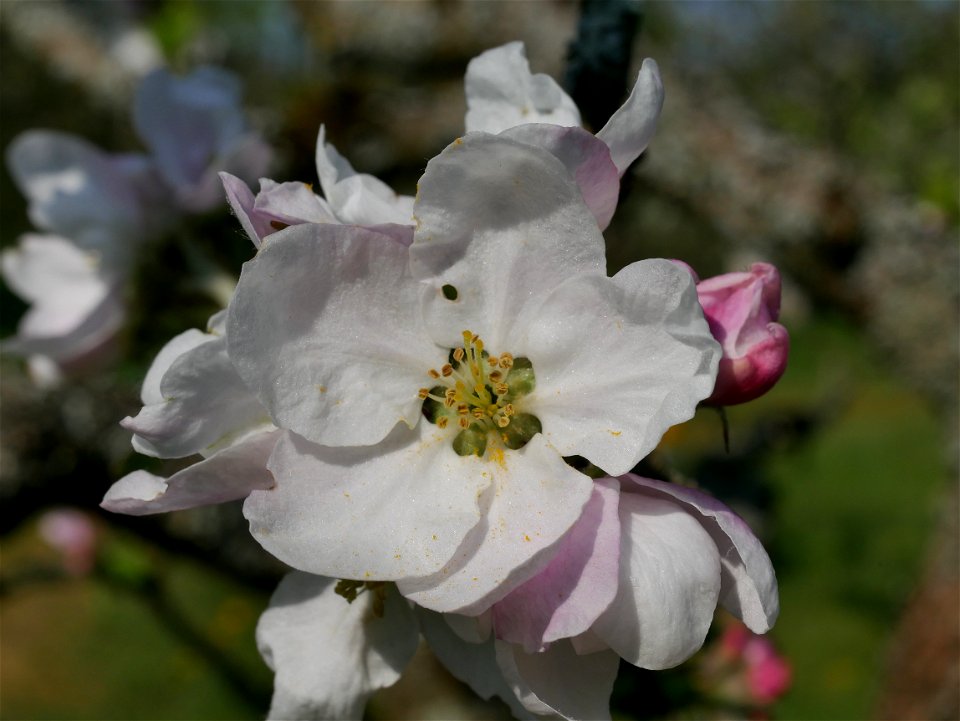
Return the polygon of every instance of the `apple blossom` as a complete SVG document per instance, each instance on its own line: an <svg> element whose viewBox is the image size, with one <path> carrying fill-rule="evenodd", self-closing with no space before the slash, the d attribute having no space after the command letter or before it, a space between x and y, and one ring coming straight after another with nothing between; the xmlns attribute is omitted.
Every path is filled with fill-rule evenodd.
<svg viewBox="0 0 960 721"><path fill-rule="evenodd" d="M239 84L231 74L211 68L203 68L181 80L162 70L154 71L138 88L134 111L135 124L153 154L109 154L81 139L56 131L31 130L16 137L7 150L7 163L14 181L27 199L30 218L37 227L54 234L43 241L37 236L25 236L18 249L4 251L3 276L13 291L34 305L22 321L16 337L5 342L3 350L28 356L31 373L38 382L54 384L67 372L100 360L122 326L125 313L124 290L143 243L158 235L169 223L177 207L190 211L203 211L222 201L215 170L223 167L253 178L267 167L270 152L258 137L247 132L239 106Z"/></svg>
<svg viewBox="0 0 960 721"><path fill-rule="evenodd" d="M31 376L40 386L55 385L61 379L61 369L74 369L93 362L107 351L125 316L119 273L104 268L98 255L82 250L69 241L57 236L28 234L21 237L17 247L5 249L0 257L0 270L7 285L31 305L20 321L16 335L3 341L2 351L28 357Z"/></svg>
<svg viewBox="0 0 960 721"><path fill-rule="evenodd" d="M689 277L667 261L643 261L607 279L597 223L568 168L546 149L503 137L469 133L431 161L419 185L414 240L409 249L372 230L329 224L298 225L273 234L245 267L228 312L228 353L238 372L284 433L268 465L277 482L274 489L253 492L244 506L254 536L279 559L310 573L343 578L396 581L402 593L419 604L442 611L480 611L540 570L590 497L592 481L563 462L563 456L580 454L611 473L625 473L652 449L668 426L688 418L712 386L716 347L703 322Z"/></svg>
<svg viewBox="0 0 960 721"><path fill-rule="evenodd" d="M698 282L697 292L712 334L721 344L724 353L719 366L716 388L706 403L721 406L739 404L755 399L770 390L785 372L789 349L789 336L787 330L777 322L780 306L780 277L776 267L767 263L753 263L748 271L728 273Z"/></svg>
<svg viewBox="0 0 960 721"><path fill-rule="evenodd" d="M201 67L184 77L175 76L165 69L156 70L144 78L137 90L133 111L134 124L140 137L151 152L159 172L179 206L189 212L202 212L223 203L217 171L226 171L252 180L266 171L272 152L256 134L248 130L240 105L240 81L232 74L215 67Z"/></svg>
<svg viewBox="0 0 960 721"><path fill-rule="evenodd" d="M764 549L742 521L723 505L698 491L629 474L672 425L685 421L714 389L721 350L704 318L693 277L668 260L643 260L607 277L602 234L616 207L620 177L647 146L664 98L655 62L646 60L629 99L596 136L582 129L576 105L548 76L531 74L519 42L475 58L467 72L467 133L429 162L413 199L354 169L319 133L315 159L323 198L308 185L261 179L258 194L229 172L220 174L231 207L259 253L247 262L227 311L212 318L207 332L186 331L163 348L144 381L141 412L122 421L142 454L203 459L166 479L139 470L114 483L102 505L119 513L151 513L242 498L251 533L267 551L296 569L282 581L257 629L258 647L276 676L270 719L358 718L370 693L396 681L423 634L441 662L484 697L501 696L518 718L548 715L574 719L609 718L609 697L620 660L651 669L675 666L700 648L718 604L762 633L778 615L776 581ZM567 461L579 455L608 475L594 481Z"/></svg>
<svg viewBox="0 0 960 721"><path fill-rule="evenodd" d="M92 571L96 562L98 535L96 527L89 515L76 509L56 508L45 512L40 518L38 524L38 531L43 540L60 553L62 565L68 574L75 576L82 576Z"/></svg>
<svg viewBox="0 0 960 721"><path fill-rule="evenodd" d="M151 236L160 215L167 211L156 168L147 156L134 154L109 154L80 138L54 131L30 130L17 136L7 149L6 158L11 175L28 202L28 214L34 225L43 230L70 240L84 251L97 254L98 262L112 271L125 272L135 258L139 244Z"/></svg>

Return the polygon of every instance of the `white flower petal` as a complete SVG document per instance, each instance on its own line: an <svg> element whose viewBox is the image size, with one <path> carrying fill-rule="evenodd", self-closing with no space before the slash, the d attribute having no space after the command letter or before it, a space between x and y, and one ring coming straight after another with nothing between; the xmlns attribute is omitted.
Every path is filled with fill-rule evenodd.
<svg viewBox="0 0 960 721"><path fill-rule="evenodd" d="M522 646L527 653L537 653L557 640L576 636L587 631L615 597L619 580L620 530L617 508L620 489L616 479L604 478L595 480L592 495L581 516L565 536L557 551L546 568L494 605L492 609L497 638Z"/></svg>
<svg viewBox="0 0 960 721"><path fill-rule="evenodd" d="M479 472L484 473L492 482L482 500L484 513L482 522L476 525L447 564L431 577L401 579L397 584L402 594L420 605L434 610L474 615L482 611L540 571L548 564L564 535L577 520L592 492L592 481L566 464L557 452L538 434L520 450L488 450L485 460L477 460Z"/></svg>
<svg viewBox="0 0 960 721"><path fill-rule="evenodd" d="M645 492L653 492L662 497L667 497L694 512L719 549L722 575L721 605L739 618L755 633L764 633L772 627L779 613L779 601L776 576L768 555L760 542L742 519L715 498L695 489L628 474L620 479L638 486Z"/></svg>
<svg viewBox="0 0 960 721"><path fill-rule="evenodd" d="M492 610L489 609L477 616L468 616L449 613L442 616L453 631L463 640L473 644L483 642L489 638L492 631Z"/></svg>
<svg viewBox="0 0 960 721"><path fill-rule="evenodd" d="M415 212L419 223L409 257L414 276L430 282L424 298L424 314L429 331L440 344L458 345L464 328L480 334L490 352L524 355L525 348L518 347L530 315L554 288L573 274L605 271L604 245L596 220L584 203L579 189L563 163L546 150L500 136L472 134L454 142L430 162L420 182ZM448 283L456 288L457 300L447 300L440 288Z"/></svg>
<svg viewBox="0 0 960 721"><path fill-rule="evenodd" d="M113 512L135 515L153 514L225 502L245 498L252 490L270 488L273 484L273 478L266 468L266 462L278 439L279 431L273 431L254 435L182 470L165 479L144 471L134 471L113 484L104 497L101 507Z"/></svg>
<svg viewBox="0 0 960 721"><path fill-rule="evenodd" d="M501 136L546 149L562 162L576 182L588 207L594 215L601 230L606 228L612 218L617 205L620 187L618 172L610 157L610 153L605 143L586 131L576 127L564 127L540 124L528 124L504 130Z"/></svg>
<svg viewBox="0 0 960 721"><path fill-rule="evenodd" d="M597 133L597 137L608 145L614 163L622 176L630 165L641 155L648 145L654 134L664 99L664 91L657 64L653 59L648 58L643 61L636 83L627 100L611 117L604 127Z"/></svg>
<svg viewBox="0 0 960 721"><path fill-rule="evenodd" d="M667 260L654 259L632 264L611 279L598 274L580 276L559 287L539 309L538 316L529 326L529 356L535 370L537 387L524 403L542 422L544 435L565 455L582 455L611 475L625 473L656 446L666 429L693 416L698 402L711 394L720 352L706 325L691 276Z"/></svg>
<svg viewBox="0 0 960 721"><path fill-rule="evenodd" d="M23 355L44 355L59 364L71 362L91 353L114 337L122 324L125 312L114 276L101 270L93 255L78 248L71 242L60 237L28 234L20 238L19 247L4 250L0 259L3 277L11 289L32 304L20 321L17 336L4 342L3 351Z"/></svg>
<svg viewBox="0 0 960 721"><path fill-rule="evenodd" d="M266 662L275 672L274 693L268 718L277 721L311 721L315 719L360 719L367 701L373 692L396 682L417 648L419 637L416 620L408 604L392 588L387 591L383 616L378 618L373 613L371 592L366 591L351 603L335 593L335 580L293 571L282 580L257 626L257 645Z"/></svg>
<svg viewBox="0 0 960 721"><path fill-rule="evenodd" d="M418 607L414 607L422 634L436 657L454 677L465 683L485 701L496 695L509 705L515 717L519 719L533 718L523 707L506 682L496 660L494 640L490 638L482 642L471 643L466 641L452 630L447 621L449 617Z"/></svg>
<svg viewBox="0 0 960 721"><path fill-rule="evenodd" d="M227 340L222 336L207 335L208 340L186 350L173 360L160 379L160 401L145 404L137 416L125 418L120 425L136 434L134 445L139 452L154 456L173 458L201 453L205 455L254 429L271 427L267 412L238 376L227 354ZM181 335L177 345L193 343L196 336ZM148 373L147 381L153 382L153 377Z"/></svg>
<svg viewBox="0 0 960 721"><path fill-rule="evenodd" d="M620 512L622 533L620 586L615 600L594 625L593 631L626 661L643 668L660 669L672 667L685 660L700 648L712 621L720 589L720 561L717 546L696 519L675 503L635 493L622 492L620 498Z"/></svg>
<svg viewBox="0 0 960 721"><path fill-rule="evenodd" d="M390 187L372 175L356 173L348 161L330 144L325 142L325 128L321 125L316 146L316 165L322 189L326 198L340 222L361 225L373 225L390 223L408 225L413 222L413 197L396 194Z"/></svg>
<svg viewBox="0 0 960 721"><path fill-rule="evenodd" d="M401 426L377 446L347 448L318 446L287 432L268 464L276 480L275 489L251 494L243 509L255 538L272 554L299 570L342 578L365 580L387 580L432 574L443 566L482 517L477 500L492 479L483 476L485 466L478 458L455 455L448 434L425 422L413 431Z"/></svg>
<svg viewBox="0 0 960 721"><path fill-rule="evenodd" d="M165 400L161 390L161 380L175 360L187 352L200 345L214 340L216 336L195 329L189 329L167 342L157 355L148 370L141 388L141 400L144 405L161 403Z"/></svg>
<svg viewBox="0 0 960 721"><path fill-rule="evenodd" d="M292 227L269 236L256 258L246 263L228 312L228 352L241 377L257 395L280 427L288 428L317 443L336 445L366 445L381 441L400 420L412 428L422 417L418 389L431 384L427 371L444 363L448 352L433 345L423 329L418 308L419 286L407 275L407 249L385 234L357 227L328 224L306 224Z"/></svg>
<svg viewBox="0 0 960 721"><path fill-rule="evenodd" d="M609 703L620 660L616 653L605 651L579 656L568 641L557 642L544 652L527 654L520 647L497 640L496 645L496 659L513 691L527 709L536 714L555 712L565 719L584 721L610 719Z"/></svg>
<svg viewBox="0 0 960 721"><path fill-rule="evenodd" d="M547 123L565 126L577 126L581 124L580 113L573 101L552 78L544 74L531 74L522 42L513 42L487 51L472 59L468 65L465 80L465 89L468 109L465 122L467 132L478 131L493 133L524 123Z"/></svg>

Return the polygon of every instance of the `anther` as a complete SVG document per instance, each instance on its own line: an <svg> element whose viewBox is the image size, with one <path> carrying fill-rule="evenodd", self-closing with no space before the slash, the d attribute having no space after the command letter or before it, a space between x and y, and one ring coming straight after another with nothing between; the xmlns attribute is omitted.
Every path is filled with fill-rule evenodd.
<svg viewBox="0 0 960 721"><path fill-rule="evenodd" d="M488 356L487 360L490 366L494 368L498 366L499 361L497 357L493 355L489 355L491 356Z"/></svg>
<svg viewBox="0 0 960 721"><path fill-rule="evenodd" d="M432 378L436 379L440 378L440 373L434 369L430 369L427 374Z"/></svg>
<svg viewBox="0 0 960 721"><path fill-rule="evenodd" d="M486 414L483 409L479 408L474 408L472 411L472 415L476 418L482 420Z"/></svg>
<svg viewBox="0 0 960 721"><path fill-rule="evenodd" d="M466 404L459 404L457 407L457 413L464 416L469 413L469 406Z"/></svg>
<svg viewBox="0 0 960 721"><path fill-rule="evenodd" d="M436 424L439 428L443 429L447 427L449 419L447 416L441 416L436 419Z"/></svg>
<svg viewBox="0 0 960 721"><path fill-rule="evenodd" d="M508 369L513 367L514 361L513 356L509 353L503 353L499 359L499 365L503 368Z"/></svg>
<svg viewBox="0 0 960 721"><path fill-rule="evenodd" d="M502 415L496 417L496 422L499 427L504 428L510 424L510 418Z"/></svg>
<svg viewBox="0 0 960 721"><path fill-rule="evenodd" d="M446 363L441 369L441 373L444 377L448 377L452 374L453 370L452 365Z"/></svg>
<svg viewBox="0 0 960 721"><path fill-rule="evenodd" d="M455 361L459 362L463 360L465 353L464 349L461 346L453 350L453 357Z"/></svg>
<svg viewBox="0 0 960 721"><path fill-rule="evenodd" d="M467 417L463 416L458 419L458 425L462 430L466 430L470 425L470 421Z"/></svg>
<svg viewBox="0 0 960 721"><path fill-rule="evenodd" d="M420 388L418 391L418 397L421 399L427 399L431 391L427 388Z"/></svg>
<svg viewBox="0 0 960 721"><path fill-rule="evenodd" d="M515 411L514 406L508 403L504 406L502 410L503 414L509 417L510 416L514 415Z"/></svg>
<svg viewBox="0 0 960 721"><path fill-rule="evenodd" d="M494 387L495 393L499 396L503 396L509 394L509 388L508 384L504 383L499 383Z"/></svg>
<svg viewBox="0 0 960 721"><path fill-rule="evenodd" d="M503 378L503 374L498 369L497 371L493 371L489 373L489 378L493 383L497 383L501 382Z"/></svg>

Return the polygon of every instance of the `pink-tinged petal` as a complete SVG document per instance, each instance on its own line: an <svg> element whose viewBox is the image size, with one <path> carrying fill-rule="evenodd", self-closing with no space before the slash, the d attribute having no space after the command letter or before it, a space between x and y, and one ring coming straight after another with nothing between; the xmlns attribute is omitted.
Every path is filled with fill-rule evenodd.
<svg viewBox="0 0 960 721"><path fill-rule="evenodd" d="M256 248L260 247L262 238L277 230L270 225L271 218L255 212L255 196L244 181L226 172L220 172L219 176L226 194L227 200L230 206L241 225Z"/></svg>
<svg viewBox="0 0 960 721"><path fill-rule="evenodd" d="M414 235L414 229L412 225L403 225L392 223L374 225L366 226L368 230L374 231L386 236L395 242L407 248L413 243Z"/></svg>
<svg viewBox="0 0 960 721"><path fill-rule="evenodd" d="M519 719L533 718L523 707L507 684L497 663L493 637L474 643L466 641L450 629L449 615L443 615L415 606L415 611L420 624L420 629L433 654L454 677L467 684L480 697L485 700L497 696L509 705L514 716Z"/></svg>
<svg viewBox="0 0 960 721"><path fill-rule="evenodd" d="M538 715L557 713L560 717L574 721L589 721L610 719L609 703L620 660L616 653L604 651L587 655L578 655L568 641L557 642L545 651L533 654L525 653L520 647L496 641L496 659L507 681L525 708Z"/></svg>
<svg viewBox="0 0 960 721"><path fill-rule="evenodd" d="M252 493L243 507L253 535L270 553L299 570L340 578L380 580L428 576L444 566L482 516L478 499L492 482L480 458L456 456L448 436L426 422L412 430L400 426L377 446L341 448L319 446L287 432L268 463L277 483L272 490Z"/></svg>
<svg viewBox="0 0 960 721"><path fill-rule="evenodd" d="M755 344L745 356L738 358L721 358L718 370L716 387L707 402L716 405L734 405L752 400L764 394L772 388L786 371L789 353L789 335L785 327L777 323L770 323L766 326L767 338Z"/></svg>
<svg viewBox="0 0 960 721"><path fill-rule="evenodd" d="M595 219L583 201L580 190L561 161L547 150L503 137L479 133L459 139L430 161L420 182L415 212L419 223L409 255L414 276L429 283L424 295L424 313L429 331L438 342L450 347L462 343L461 332L466 328L480 335L490 352L526 355L523 338L527 322L553 289L573 274L605 271L604 244ZM456 300L449 300L440 290L446 284L457 289Z"/></svg>
<svg viewBox="0 0 960 721"><path fill-rule="evenodd" d="M754 263L749 271L724 274L701 281L697 286L698 295L712 334L722 345L723 355L714 392L707 402L717 405L729 405L746 402L760 396L771 388L785 372L789 350L789 339L786 329L776 323L779 313L781 283L779 274L775 267L766 263Z"/></svg>
<svg viewBox="0 0 960 721"><path fill-rule="evenodd" d="M133 515L146 515L226 502L247 497L253 490L270 488L273 484L273 478L266 468L266 462L278 439L279 431L273 431L254 435L182 470L165 479L143 471L134 471L113 484L100 504L108 511Z"/></svg>
<svg viewBox="0 0 960 721"><path fill-rule="evenodd" d="M529 356L536 374L536 388L524 403L541 421L544 435L564 455L582 455L611 475L627 472L652 450L669 427L693 417L697 404L711 393L720 351L704 322L691 277L668 260L652 259L630 265L611 279L599 274L576 276L554 290L529 326Z"/></svg>
<svg viewBox="0 0 960 721"><path fill-rule="evenodd" d="M335 593L335 580L293 571L282 580L257 626L257 645L266 663L275 671L274 693L267 719L278 721L310 721L314 719L361 719L367 701L373 692L396 682L416 650L419 638L416 619L408 604L392 589L387 590L382 617L374 614L372 591L363 592L351 603Z"/></svg>
<svg viewBox="0 0 960 721"><path fill-rule="evenodd" d="M361 225L395 224L408 225L413 223L413 197L396 194L388 185L371 175L357 173L346 159L330 144L325 141L325 129L322 125L319 131L316 149L316 166L324 195L340 222Z"/></svg>
<svg viewBox="0 0 960 721"><path fill-rule="evenodd" d="M744 521L726 506L711 496L695 489L628 474L621 479L626 489L631 485L681 504L697 516L719 550L722 582L720 601L725 608L742 620L754 633L764 633L772 627L779 613L779 602L776 576L768 555L759 541Z"/></svg>
<svg viewBox="0 0 960 721"><path fill-rule="evenodd" d="M605 144L586 131L576 127L567 128L553 125L529 124L506 129L501 136L546 149L561 161L576 181L586 204L594 215L601 231L608 226L617 206L620 187L618 172L611 159L609 150Z"/></svg>
<svg viewBox="0 0 960 721"><path fill-rule="evenodd" d="M419 311L420 286L407 273L407 249L383 233L357 227L328 224L308 224L290 227L268 237L256 257L245 265L228 313L228 352L241 378L256 394L280 427L288 428L315 442L332 445L362 445L380 442L400 421L413 428L421 419L419 388L430 385L429 369L442 366L448 350L436 347L425 333Z"/></svg>
<svg viewBox="0 0 960 721"><path fill-rule="evenodd" d="M546 568L493 606L494 625L499 639L522 646L527 653L537 653L558 639L569 638L587 631L615 597L619 580L620 526L617 512L619 487L614 479L606 478L595 481L592 494L580 517L561 542L559 549Z"/></svg>
<svg viewBox="0 0 960 721"><path fill-rule="evenodd" d="M278 221L291 225L305 222L316 223L325 223L338 222L326 201L314 193L310 185L302 182L290 182L278 183L266 178L260 178L260 189L255 202L256 209Z"/></svg>
<svg viewBox="0 0 960 721"><path fill-rule="evenodd" d="M622 492L620 498L620 513L622 534L620 586L615 600L594 625L593 631L625 660L637 666L654 670L672 667L687 659L701 647L712 620L721 586L721 565L717 546L697 519L677 503L637 493Z"/></svg>
<svg viewBox="0 0 960 721"><path fill-rule="evenodd" d="M581 122L579 111L573 101L552 78L544 74L531 74L522 42L513 42L487 51L472 59L468 65L465 80L465 90L468 109L465 122L467 132L478 131L497 133L514 126L526 123L548 123L564 126L579 126Z"/></svg>
<svg viewBox="0 0 960 721"><path fill-rule="evenodd" d="M83 249L98 252L102 263L111 268L125 268L131 260L136 243L147 235L144 230L144 213L140 196L141 185L153 175L151 168L140 163L122 161L124 156L112 156L79 138L62 133L36 130L24 133L15 138L7 150L7 164L16 183L28 200L30 220L38 227L69 238Z"/></svg>
<svg viewBox="0 0 960 721"><path fill-rule="evenodd" d="M643 61L636 83L627 100L611 117L604 127L597 133L597 137L608 145L614 163L622 176L628 168L644 151L653 137L664 100L664 91L657 64L653 59L648 58Z"/></svg>
<svg viewBox="0 0 960 721"><path fill-rule="evenodd" d="M397 585L402 594L418 604L434 610L474 615L484 610L546 567L566 533L580 516L592 490L592 481L566 464L557 452L539 434L520 450L488 450L486 459L477 459L478 471L492 481L479 501L484 512L482 520L469 533L448 563L430 577L400 579Z"/></svg>
<svg viewBox="0 0 960 721"><path fill-rule="evenodd" d="M236 216L256 247L260 247L263 238L291 225L307 223L323 223L338 222L326 202L312 191L308 184L297 182L277 183L269 179L260 178L260 192L255 197L244 181L226 172L220 172L219 176L226 192L227 198Z"/></svg>

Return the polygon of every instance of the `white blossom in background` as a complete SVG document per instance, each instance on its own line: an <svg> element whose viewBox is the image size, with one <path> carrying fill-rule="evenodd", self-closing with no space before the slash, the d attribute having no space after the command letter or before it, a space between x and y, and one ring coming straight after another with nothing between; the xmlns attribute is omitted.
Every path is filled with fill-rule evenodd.
<svg viewBox="0 0 960 721"><path fill-rule="evenodd" d="M202 212L222 204L223 198L218 172L225 171L251 180L263 174L271 161L272 152L256 133L248 128L241 106L241 84L236 76L219 68L201 67L184 77L178 77L163 69L156 70L143 79L135 97L133 119L136 130L151 153L157 168L178 205L187 212Z"/></svg>
<svg viewBox="0 0 960 721"><path fill-rule="evenodd" d="M229 172L221 175L229 202L259 253L246 264L227 312L214 317L207 332L187 331L164 348L145 379L141 413L124 421L139 451L164 458L200 453L203 459L166 480L138 470L114 484L102 505L121 513L151 513L245 497L244 512L260 545L295 569L281 584L258 626L257 645L276 676L271 719L359 718L370 693L396 682L423 634L441 662L483 697L501 696L517 717L609 718L609 696L620 659L651 670L677 665L700 648L717 606L724 606L757 632L767 631L778 613L776 582L768 557L746 525L722 504L697 491L629 474L672 425L688 420L713 390L721 351L703 316L692 275L671 261L645 259L607 278L602 232L614 214L622 174L649 144L664 97L656 65L646 60L628 101L595 136L580 128L577 107L551 78L531 74L519 42L475 58L467 70L468 132L428 163L415 199L398 194L374 177L357 173L319 131L316 162L322 197L307 184L261 179L258 194ZM578 455L607 475L594 480L565 462Z"/></svg>
<svg viewBox="0 0 960 721"><path fill-rule="evenodd" d="M110 154L77 137L55 131L31 130L16 137L7 150L6 159L11 175L28 202L30 222L50 236L26 235L2 256L2 276L10 289L31 304L14 337L3 342L3 351L28 357L32 377L41 384L54 385L67 372L93 365L106 356L125 320L127 287L142 247L172 225L180 211L193 212L207 210L223 202L216 171L227 168L251 179L266 171L271 151L247 129L240 105L238 80L224 71L204 67L181 79L162 69L151 73L137 89L133 119L151 154Z"/></svg>

